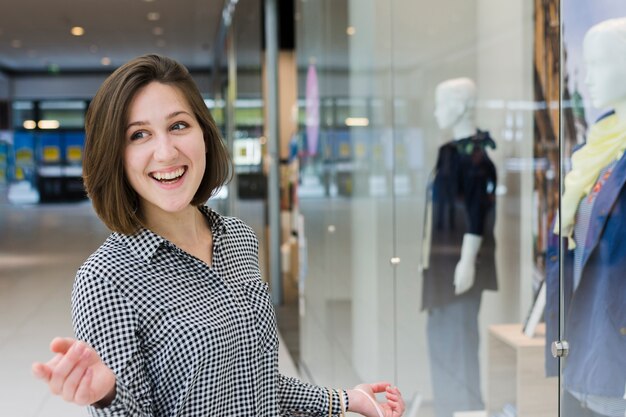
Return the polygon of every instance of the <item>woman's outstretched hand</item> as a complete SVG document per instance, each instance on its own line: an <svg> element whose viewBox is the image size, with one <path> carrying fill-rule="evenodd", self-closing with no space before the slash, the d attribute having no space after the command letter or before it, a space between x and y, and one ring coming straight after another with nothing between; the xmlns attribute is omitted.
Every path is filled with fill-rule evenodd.
<svg viewBox="0 0 626 417"><path fill-rule="evenodd" d="M349 411L359 413L367 417L401 417L405 410L405 404L399 389L386 382L379 382L370 384L360 384L348 391L349 403ZM374 394L385 392L386 402L378 402Z"/></svg>
<svg viewBox="0 0 626 417"><path fill-rule="evenodd" d="M61 396L64 400L81 405L100 403L105 406L112 401L115 395L115 374L106 366L93 348L84 342L69 338L54 338L50 345L50 350L56 354L52 359L45 363L34 362L32 366L32 371L35 376L47 383L52 393Z"/></svg>

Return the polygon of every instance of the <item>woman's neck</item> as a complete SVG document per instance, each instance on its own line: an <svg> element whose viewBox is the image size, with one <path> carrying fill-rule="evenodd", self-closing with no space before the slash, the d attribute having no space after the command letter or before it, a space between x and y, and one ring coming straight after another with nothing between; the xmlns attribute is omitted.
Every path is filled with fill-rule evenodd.
<svg viewBox="0 0 626 417"><path fill-rule="evenodd" d="M206 232L209 228L208 224L204 216L197 207L191 205L181 211L176 213L157 212L150 214L146 220L146 227L178 246L182 246L188 244L200 241L204 238Z"/></svg>

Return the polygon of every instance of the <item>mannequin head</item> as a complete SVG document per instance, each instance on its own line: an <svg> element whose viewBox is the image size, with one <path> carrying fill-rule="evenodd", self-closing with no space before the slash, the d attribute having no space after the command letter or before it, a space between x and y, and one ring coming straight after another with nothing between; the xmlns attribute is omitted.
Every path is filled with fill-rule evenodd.
<svg viewBox="0 0 626 417"><path fill-rule="evenodd" d="M586 67L585 83L589 89L592 103L596 108L617 108L626 106L626 18L618 18L604 21L594 26L586 33L583 43L583 55Z"/></svg>
<svg viewBox="0 0 626 417"><path fill-rule="evenodd" d="M474 109L476 97L476 88L474 82L468 78L457 78L443 81L436 87L435 96L435 110L434 115L438 124L441 129L445 129L452 128L455 138L466 137L475 133L474 118Z"/></svg>

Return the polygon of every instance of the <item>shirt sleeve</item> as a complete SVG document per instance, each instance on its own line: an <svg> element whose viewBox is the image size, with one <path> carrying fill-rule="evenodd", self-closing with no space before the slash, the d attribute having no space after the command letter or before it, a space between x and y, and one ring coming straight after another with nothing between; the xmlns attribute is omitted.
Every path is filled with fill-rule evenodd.
<svg viewBox="0 0 626 417"><path fill-rule="evenodd" d="M331 416L339 416L341 413L341 403L338 395L343 395L346 410L349 408L347 395L345 391L327 388L310 384L303 382L296 378L280 375L279 398L280 416L298 416L325 417L329 415L329 403L330 391L332 395Z"/></svg>
<svg viewBox="0 0 626 417"><path fill-rule="evenodd" d="M131 308L126 299L114 285L83 270L79 270L72 293L72 317L76 337L90 344L98 352L104 363L116 374L116 396L109 406L101 408L90 406L88 410L91 416L131 416L146 417L151 416L151 397L150 386L145 370L144 361L137 336L138 320L136 312Z"/></svg>
<svg viewBox="0 0 626 417"><path fill-rule="evenodd" d="M467 232L471 234L482 236L484 232L485 223L489 212L493 207L495 200L496 174L495 167L483 148L476 147L472 153L464 157L462 162L462 166L458 173L458 179L459 187L462 191L464 200L468 224Z"/></svg>

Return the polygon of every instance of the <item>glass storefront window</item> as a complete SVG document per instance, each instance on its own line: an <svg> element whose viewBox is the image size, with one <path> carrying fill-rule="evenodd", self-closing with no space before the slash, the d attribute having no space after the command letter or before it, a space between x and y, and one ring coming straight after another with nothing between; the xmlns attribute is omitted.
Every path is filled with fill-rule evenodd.
<svg viewBox="0 0 626 417"><path fill-rule="evenodd" d="M562 46L560 133L562 181L560 210L556 229L561 239L549 243L547 287L548 293L546 319L549 330L568 350L557 371L555 362L549 371L561 374L561 416L593 415L598 416L626 416L626 285L622 271L626 264L626 250L621 236L623 232L625 194L624 189L626 159L623 155L626 147L626 59L626 3L603 1L590 3L578 0L563 0L561 4ZM559 266L554 261L558 250L561 254Z"/></svg>
<svg viewBox="0 0 626 417"><path fill-rule="evenodd" d="M14 101L12 105L13 124L12 125L14 129L23 129L31 127L31 125L35 123L34 121L35 117L35 107L33 101Z"/></svg>
<svg viewBox="0 0 626 417"><path fill-rule="evenodd" d="M305 85L313 64L317 74L320 117L317 136L306 140L321 143L327 151L301 159L299 207L305 222L308 272L301 280L301 360L317 383L345 386L367 380L391 380L403 390L410 406L406 414L444 417L478 415L557 416L560 389L558 375L545 372L557 360L547 355L553 340L543 321L550 242L556 238L552 230L559 204L561 172L560 147L576 145L562 140L559 1L448 0L426 4L409 1L298 0L298 43L300 85ZM310 91L302 89L299 101L304 104ZM301 136L316 131L301 125ZM312 192L319 182L326 184L319 192Z"/></svg>
<svg viewBox="0 0 626 417"><path fill-rule="evenodd" d="M58 101L43 101L39 102L40 119L37 126L41 129L53 129L57 128L66 129L84 129L84 118L87 105L85 101L79 100L62 100Z"/></svg>

